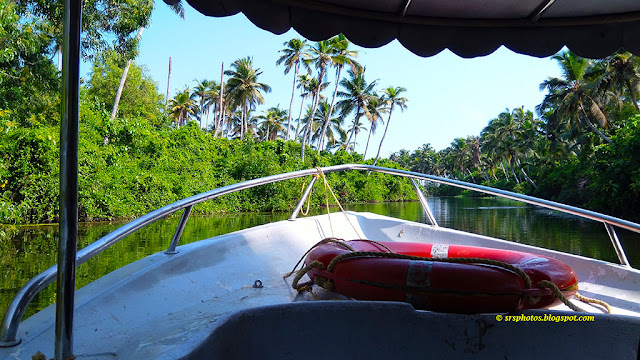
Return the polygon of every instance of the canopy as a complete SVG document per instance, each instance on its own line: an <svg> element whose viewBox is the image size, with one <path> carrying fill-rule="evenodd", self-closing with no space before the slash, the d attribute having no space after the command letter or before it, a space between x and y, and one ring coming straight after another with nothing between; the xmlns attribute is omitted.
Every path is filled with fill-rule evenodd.
<svg viewBox="0 0 640 360"><path fill-rule="evenodd" d="M420 56L432 56L446 48L464 58L488 55L503 45L515 52L540 57L553 55L566 46L579 56L594 58L606 57L622 48L640 56L640 1L636 0L185 0L204 15L220 17L233 15L242 12L258 27L276 34L281 34L293 28L305 38L315 41L326 39L343 32L350 41L364 47L380 47L395 39L412 52ZM177 0L164 0L169 4Z"/></svg>

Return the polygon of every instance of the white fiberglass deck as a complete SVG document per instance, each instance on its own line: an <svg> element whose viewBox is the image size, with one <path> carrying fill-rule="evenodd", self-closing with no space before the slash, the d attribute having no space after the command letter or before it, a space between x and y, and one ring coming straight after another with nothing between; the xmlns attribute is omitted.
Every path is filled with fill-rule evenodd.
<svg viewBox="0 0 640 360"><path fill-rule="evenodd" d="M298 341L316 325L286 318L299 312L299 319L317 318L318 326L335 316L345 320L334 324L336 328L364 334L371 325L358 319L380 320L378 332L384 340L387 326L403 326L393 322L408 316L440 326L438 332L457 331L469 334L469 338L452 339L429 346L443 346L443 354L454 358L508 356L518 356L523 350L532 355L541 344L534 339L522 341L515 347L500 345L503 338L524 331L548 343L550 334L573 337L570 349L562 350L575 355L576 351L592 355L601 350L636 358L640 336L640 271L605 262L442 228L366 213L350 213L349 217L360 234L356 234L343 214L331 214L331 225L326 215L270 224L182 246L176 255L155 254L118 270L79 290L76 299L74 349L79 359L172 359L184 357L211 358L281 358L287 354L307 354L305 358L321 358L324 353L300 348L295 343L285 346L289 340ZM299 295L283 277L313 244L329 236L351 239L363 236L375 240L474 245L531 252L559 259L572 267L578 275L581 294L606 301L612 306L614 315L597 315L593 323L520 323L518 328L496 321L495 315L455 315L416 311L406 304L341 301L316 301L307 294ZM55 307L51 306L21 323L18 335L22 342L16 347L0 349L0 359L30 359L38 350L50 357L53 352ZM255 349L252 338L266 341L277 334L289 334L271 348ZM365 358L368 350L355 348L347 357ZM320 289L317 294L328 299L337 297ZM602 314L600 310L578 302L584 308ZM553 310L563 315L568 309L563 306ZM262 281L263 288L252 287L256 280ZM527 314L541 314L549 311L528 311ZM349 339L356 345L365 338ZM249 354L242 344L249 346L254 354ZM408 326L399 331L416 332ZM406 339L415 346L419 339ZM303 301L308 307L295 307ZM391 352L395 345L383 347ZM386 358L381 349L378 358ZM322 347L321 333L317 343ZM450 330L441 330L445 323Z"/></svg>

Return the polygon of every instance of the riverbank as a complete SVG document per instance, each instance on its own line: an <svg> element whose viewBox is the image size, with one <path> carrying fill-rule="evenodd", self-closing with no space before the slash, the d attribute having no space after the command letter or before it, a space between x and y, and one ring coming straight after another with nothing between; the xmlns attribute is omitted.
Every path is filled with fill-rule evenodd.
<svg viewBox="0 0 640 360"><path fill-rule="evenodd" d="M180 128L155 127L144 121L117 120L107 124L104 117L85 107L81 109L79 156L79 221L97 221L136 217L163 206L193 195L234 183L280 173L322 166L362 162L362 155L339 150L334 153L317 151L307 148L304 162L300 157L300 144L293 141L261 141L217 138L200 130L194 121ZM0 194L0 223L19 224L52 223L58 220L58 181L59 171L57 142L59 129L55 126L37 128L11 128L0 141L0 149L5 155L0 167L0 178L5 179ZM193 209L194 214L213 214L229 212L290 211L298 201L306 179L295 179L289 181L266 185L198 204ZM342 203L416 200L416 196L408 180L383 174L356 172L328 174L327 178ZM316 189L311 197L313 207L324 204L324 194ZM377 163L382 166L398 168L396 163L383 159Z"/></svg>

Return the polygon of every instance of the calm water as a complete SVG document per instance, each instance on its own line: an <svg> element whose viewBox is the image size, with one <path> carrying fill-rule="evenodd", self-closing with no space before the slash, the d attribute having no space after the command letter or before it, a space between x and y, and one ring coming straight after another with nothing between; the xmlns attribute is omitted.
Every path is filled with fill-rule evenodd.
<svg viewBox="0 0 640 360"><path fill-rule="evenodd" d="M616 262L617 258L602 224L502 199L482 198L428 198L429 202L439 225L586 256ZM58 227L54 226L0 227L0 317L4 313L12 297L26 281L56 263ZM80 287L128 263L167 248L180 217L161 220L131 235L77 269L77 282ZM183 233L181 244L287 218L289 213L245 213L221 216L191 217ZM419 202L402 203L358 204L344 207L349 210L372 212L418 222L428 222ZM79 231L79 247L83 247L122 225L124 223L94 223L81 225ZM620 229L618 233L632 265L640 268L640 236ZM28 316L52 303L55 299L55 285L51 285L35 298L27 312Z"/></svg>

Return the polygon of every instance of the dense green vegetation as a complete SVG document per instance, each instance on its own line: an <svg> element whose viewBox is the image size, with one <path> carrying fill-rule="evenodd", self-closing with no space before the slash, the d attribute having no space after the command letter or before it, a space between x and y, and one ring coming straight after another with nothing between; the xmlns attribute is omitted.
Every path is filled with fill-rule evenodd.
<svg viewBox="0 0 640 360"><path fill-rule="evenodd" d="M96 220L136 216L186 197L236 182L293 170L362 161L361 155L339 151L334 154L308 149L305 161L300 160L300 144L280 139L260 142L250 138L243 140L214 138L211 133L204 133L194 121L180 128L153 125L142 119L116 119L111 123L102 103L89 102L86 90L81 107L79 178L80 216L82 220ZM5 160L1 169L3 182L0 203L0 221L7 223L53 222L57 220L58 170L58 126L42 126L32 130L14 126L7 128L6 120L3 124L5 135L0 142L0 150ZM219 199L203 203L194 208L195 213L213 213L227 211L267 211L292 209L300 195L304 179L296 179L225 196ZM406 180L375 174L367 177L366 173L341 173L327 176L334 189L343 202L352 202L414 199L413 189ZM324 195L321 190L316 190L312 199L316 206L324 203ZM384 160L387 167L396 165Z"/></svg>
<svg viewBox="0 0 640 360"><path fill-rule="evenodd" d="M379 159L382 143L370 144L371 134L383 125L385 135L395 111L407 108L406 89L400 86L378 87L379 80L371 80L344 35L313 43L298 38L285 42L273 59L292 80L289 109L267 106L264 112L255 111L272 87L261 81L261 70L251 57L239 58L226 67L222 83L202 78L170 99L159 94L156 84L133 58L155 2L151 1L96 1L86 4L82 19L87 29L83 37L83 56L93 63L92 73L84 80L81 97L80 190L80 214L82 221L136 216L193 194L243 180L310 167L362 161L378 145L377 156L368 163L419 171L521 192L637 219L640 211L640 121L637 99L640 59L622 51L602 60L585 60L565 51L555 56L564 76L543 80L540 86L548 94L535 111L517 108L498 114L479 135L455 139L450 147L437 152L428 144L412 152L401 150L387 159ZM0 223L54 222L57 216L58 180L58 114L60 74L54 63L59 54L61 4L32 0L0 1ZM303 179L264 187L202 204L195 209L199 213L290 209L298 198ZM412 199L414 195L406 181L378 175L354 174L329 176L342 202ZM433 194L458 195L460 190L435 186L429 189ZM353 153L357 143L367 137L364 155ZM180 3L171 7L178 16L184 16ZM319 205L324 197L316 192L312 201Z"/></svg>
<svg viewBox="0 0 640 360"><path fill-rule="evenodd" d="M538 196L636 220L640 219L640 116L638 112L637 93L640 82L640 59L625 52L620 52L601 60L581 59L568 51L554 56L562 70L563 78L548 78L539 86L548 92L543 102L536 108L537 116L531 111L523 108L508 109L490 121L479 135L455 139L448 148L436 152L428 143L413 152L405 150L394 153L390 158L406 168ZM457 195L463 191L450 188L433 187L430 191L443 195Z"/></svg>

